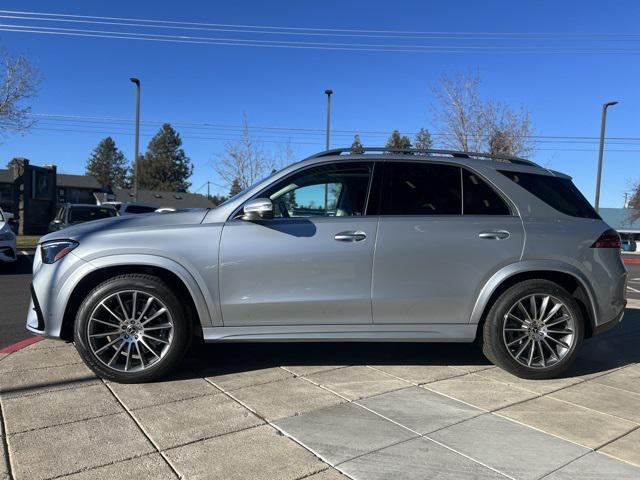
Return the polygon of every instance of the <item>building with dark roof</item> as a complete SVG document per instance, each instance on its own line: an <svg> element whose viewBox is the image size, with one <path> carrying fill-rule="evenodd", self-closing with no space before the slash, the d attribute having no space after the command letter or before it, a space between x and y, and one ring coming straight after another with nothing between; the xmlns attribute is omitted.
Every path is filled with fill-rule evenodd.
<svg viewBox="0 0 640 480"><path fill-rule="evenodd" d="M36 235L46 233L50 222L54 217L60 205L67 203L99 204L105 201L115 201L125 203L136 203L132 191L128 189L111 189L104 187L92 176L57 173L56 165L35 166L30 164L28 159L18 158L12 161L9 169L0 169L0 208L15 215L18 225L18 233L23 234L32 234ZM139 190L137 203L153 206L179 209L188 208L211 208L216 206L203 195L188 193Z"/></svg>
<svg viewBox="0 0 640 480"><path fill-rule="evenodd" d="M640 210L629 208L599 208L599 214L605 222L619 233L621 234L621 237L636 240L640 240Z"/></svg>

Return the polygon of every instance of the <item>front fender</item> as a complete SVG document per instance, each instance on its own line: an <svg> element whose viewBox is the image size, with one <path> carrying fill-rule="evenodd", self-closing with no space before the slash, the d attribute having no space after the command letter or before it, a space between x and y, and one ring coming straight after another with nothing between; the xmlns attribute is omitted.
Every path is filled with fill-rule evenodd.
<svg viewBox="0 0 640 480"><path fill-rule="evenodd" d="M498 287L504 282L515 275L522 273L529 273L537 271L548 271L569 274L577 280L584 289L588 298L588 306L592 319L596 319L597 306L595 300L595 294L592 289L591 284L583 273L575 267L569 264L558 261L550 260L528 260L511 264L504 267L498 271L487 281L477 297L474 307L472 311L469 323L474 324L479 323L491 297Z"/></svg>
<svg viewBox="0 0 640 480"><path fill-rule="evenodd" d="M92 266L94 271L104 268L131 265L155 267L165 269L176 275L184 283L192 298L203 327L214 326L222 326L221 319L213 312L217 311L214 301L206 284L202 278L197 278L184 267L174 260L163 256L146 254L115 254L96 258L86 261Z"/></svg>

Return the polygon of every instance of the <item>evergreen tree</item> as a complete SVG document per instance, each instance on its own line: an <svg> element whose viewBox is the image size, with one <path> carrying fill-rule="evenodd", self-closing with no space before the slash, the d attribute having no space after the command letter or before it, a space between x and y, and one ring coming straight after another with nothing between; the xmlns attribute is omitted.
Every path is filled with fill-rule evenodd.
<svg viewBox="0 0 640 480"><path fill-rule="evenodd" d="M385 146L386 148L395 149L391 151L393 153L396 149L400 150L407 149L411 148L411 143L410 139L406 136L402 136L398 130L393 130Z"/></svg>
<svg viewBox="0 0 640 480"><path fill-rule="evenodd" d="M229 197L231 197L242 191L242 187L238 178L235 178L232 183L230 188Z"/></svg>
<svg viewBox="0 0 640 480"><path fill-rule="evenodd" d="M421 128L417 133L414 139L414 148L421 149L433 149L433 143L430 132L426 128Z"/></svg>
<svg viewBox="0 0 640 480"><path fill-rule="evenodd" d="M354 154L360 154L364 153L364 148L362 143L361 142L360 137L357 133L354 137L354 138L353 142L351 146L351 153Z"/></svg>
<svg viewBox="0 0 640 480"><path fill-rule="evenodd" d="M138 188L143 189L184 192L192 185L188 180L193 172L193 165L181 147L182 143L180 136L170 124L165 123L157 134L149 142L146 153L141 157L138 169L139 179Z"/></svg>
<svg viewBox="0 0 640 480"><path fill-rule="evenodd" d="M127 176L128 168L126 159L124 155L116 146L114 140L110 137L106 137L96 146L86 164L86 174L94 177L102 186L121 187L125 187L127 183Z"/></svg>

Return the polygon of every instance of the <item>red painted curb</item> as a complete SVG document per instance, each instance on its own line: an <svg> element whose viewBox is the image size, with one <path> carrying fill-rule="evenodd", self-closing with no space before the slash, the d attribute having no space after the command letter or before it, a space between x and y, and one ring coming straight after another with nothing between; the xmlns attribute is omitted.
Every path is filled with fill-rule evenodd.
<svg viewBox="0 0 640 480"><path fill-rule="evenodd" d="M20 341L1 349L0 348L0 353L8 354L9 353L13 353L22 349L28 346L37 343L45 338L38 336L34 336Z"/></svg>
<svg viewBox="0 0 640 480"><path fill-rule="evenodd" d="M636 264L640 263L640 258L623 258L623 262L629 264Z"/></svg>

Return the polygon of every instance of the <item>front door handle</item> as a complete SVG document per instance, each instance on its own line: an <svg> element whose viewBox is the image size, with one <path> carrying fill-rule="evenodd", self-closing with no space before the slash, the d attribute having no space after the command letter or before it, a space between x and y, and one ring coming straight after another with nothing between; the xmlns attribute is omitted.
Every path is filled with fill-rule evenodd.
<svg viewBox="0 0 640 480"><path fill-rule="evenodd" d="M334 238L336 241L349 242L354 242L361 241L366 239L366 233L359 231L343 231L335 234Z"/></svg>
<svg viewBox="0 0 640 480"><path fill-rule="evenodd" d="M483 239L487 239L500 240L509 238L510 234L508 231L504 230L498 230L496 231L483 231L478 234L478 237Z"/></svg>

